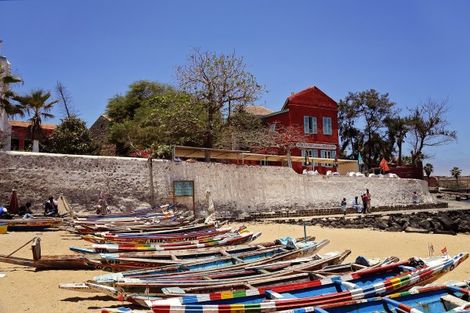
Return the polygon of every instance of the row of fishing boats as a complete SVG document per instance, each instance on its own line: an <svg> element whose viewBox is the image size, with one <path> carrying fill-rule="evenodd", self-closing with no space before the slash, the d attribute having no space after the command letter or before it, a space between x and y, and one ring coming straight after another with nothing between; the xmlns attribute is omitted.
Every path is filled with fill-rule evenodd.
<svg viewBox="0 0 470 313"><path fill-rule="evenodd" d="M74 254L67 256L35 258L36 269L73 268L86 268L106 270L110 273L97 275L84 282L62 283L59 288L80 292L99 293L127 303L124 307L104 308L101 312L196 312L364 312L470 312L470 281L436 284L436 280L457 267L469 257L465 251L452 256L448 255L421 257L412 257L406 260L390 257L381 260L359 257L352 263L344 262L352 251L320 252L330 241L307 236L300 238L283 237L271 242L260 242L261 233L251 231L245 227L232 227L207 220L198 221L176 213L169 206L156 209L146 209L127 214L74 216L70 223L70 231L83 238L84 246L69 248ZM40 260L49 262L47 268L37 268Z"/></svg>
<svg viewBox="0 0 470 313"><path fill-rule="evenodd" d="M441 285L433 282L458 266L469 257L465 251L452 256L445 255L420 258L412 257L406 260L390 257L383 260L360 258L351 263L344 263L351 251L319 253L321 249L328 245L329 241L306 236L299 238L286 237L270 242L259 242L260 233L252 232L245 227L224 227L211 222L200 223L189 221L168 213L152 222L143 217L143 224L138 224L134 216L77 218L73 221L74 231L88 243L88 247L69 247L74 252L86 260L87 264L112 273L98 275L84 282L60 284L60 288L84 292L104 294L115 299L129 303L129 307L105 308L102 312L287 312L447 312L462 312L470 310L470 282L458 282Z"/></svg>

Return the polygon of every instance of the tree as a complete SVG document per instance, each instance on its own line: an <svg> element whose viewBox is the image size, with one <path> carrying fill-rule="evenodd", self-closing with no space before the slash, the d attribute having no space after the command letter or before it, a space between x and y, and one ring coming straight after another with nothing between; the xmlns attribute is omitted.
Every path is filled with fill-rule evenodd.
<svg viewBox="0 0 470 313"><path fill-rule="evenodd" d="M110 99L107 105L106 112L111 121L108 133L109 138L112 143L116 144L116 149L119 155L127 155L132 148L132 143L129 135L134 124L133 121L138 110L140 108L148 101L156 96L163 95L169 92L175 92L174 88L170 86L156 82L148 81L138 81L131 84L125 95L117 95Z"/></svg>
<svg viewBox="0 0 470 313"><path fill-rule="evenodd" d="M305 140L304 133L300 131L300 127L293 125L285 127L281 127L276 131L275 131L273 135L276 146L277 147L286 152L287 156L288 166L292 168L292 163L291 152L298 142L301 142Z"/></svg>
<svg viewBox="0 0 470 313"><path fill-rule="evenodd" d="M448 129L449 124L445 117L448 110L447 102L437 102L429 99L427 102L416 107L411 113L410 122L411 144L413 149L412 154L413 163L415 164L423 158L423 149L426 147L430 147L439 146L450 142L457 139L456 131Z"/></svg>
<svg viewBox="0 0 470 313"><path fill-rule="evenodd" d="M146 101L140 108L136 110L134 119L127 124L129 131L129 137L134 147L147 148L157 145L185 145L198 146L202 145L202 140L204 129L204 110L202 105L198 103L187 93L173 91L169 91L164 94L158 95Z"/></svg>
<svg viewBox="0 0 470 313"><path fill-rule="evenodd" d="M457 167L453 167L450 171L451 172L451 176L452 176L456 179L457 187L459 184L458 178L461 176L462 173L462 170L461 169Z"/></svg>
<svg viewBox="0 0 470 313"><path fill-rule="evenodd" d="M64 106L66 117L69 118L72 116L71 103L71 98L70 94L64 85L59 81L57 81L55 89L55 91L58 97Z"/></svg>
<svg viewBox="0 0 470 313"><path fill-rule="evenodd" d="M23 105L27 113L30 117L29 120L31 123L30 127L33 144L33 151L38 153L39 149L39 137L42 135L41 126L43 119L53 118L55 116L50 113L53 107L59 100L49 100L51 96L50 92L46 92L43 90L34 90L27 95L23 96L17 98L19 102Z"/></svg>
<svg viewBox="0 0 470 313"><path fill-rule="evenodd" d="M195 49L188 59L188 64L177 67L177 79L182 90L194 95L199 102L203 104L205 109L206 121L204 139L204 147L209 148L213 148L215 133L217 129L215 121L225 114L229 121L234 108L252 103L256 100L262 88L257 82L254 76L247 71L243 58L238 57L233 53L228 55L209 52L202 52ZM206 161L209 161L209 154L206 154Z"/></svg>
<svg viewBox="0 0 470 313"><path fill-rule="evenodd" d="M250 150L271 147L273 144L272 136L259 117L251 113L245 111L243 107L238 107L232 114L230 120L218 135L216 145L219 148L238 150Z"/></svg>
<svg viewBox="0 0 470 313"><path fill-rule="evenodd" d="M433 171L433 165L431 163L427 163L423 168L423 169L426 174L429 180L431 174Z"/></svg>
<svg viewBox="0 0 470 313"><path fill-rule="evenodd" d="M45 150L52 153L75 154L80 154L84 155L93 154L97 154L98 150L98 146L92 141L89 131L84 121L74 115L61 119L61 122L49 138L45 146Z"/></svg>
<svg viewBox="0 0 470 313"><path fill-rule="evenodd" d="M7 69L2 67L0 63L0 110L4 110L7 115L17 115L24 116L24 108L21 103L17 102L18 96L15 92L11 90L11 85L17 84L22 82L21 78L18 77L9 73Z"/></svg>
<svg viewBox="0 0 470 313"><path fill-rule="evenodd" d="M125 95L117 95L110 99L107 105L106 113L113 122L118 123L133 119L136 111L140 108L145 101L159 95L165 94L167 92L174 91L174 88L168 85L150 81L142 80L134 82L130 85L128 90Z"/></svg>
<svg viewBox="0 0 470 313"><path fill-rule="evenodd" d="M340 132L343 143L342 147L344 151L350 144L352 149L357 148L363 151L351 151L351 155L357 156L359 152L366 157L364 161L369 168L378 162L378 157L386 151L379 151L373 150L378 146L383 150L384 142L381 135L381 130L384 126L384 120L392 115L395 103L389 99L388 93L382 94L373 89L354 93L350 92L344 99L339 102L339 108ZM364 131L360 130L355 124L364 124ZM357 145L361 141L365 146Z"/></svg>
<svg viewBox="0 0 470 313"><path fill-rule="evenodd" d="M384 119L384 123L387 128L388 139L389 147L389 157L393 153L394 145L396 144L398 148L398 164L402 166L402 149L405 138L409 130L410 125L410 121L408 117L402 117L398 116L396 117L389 117Z"/></svg>

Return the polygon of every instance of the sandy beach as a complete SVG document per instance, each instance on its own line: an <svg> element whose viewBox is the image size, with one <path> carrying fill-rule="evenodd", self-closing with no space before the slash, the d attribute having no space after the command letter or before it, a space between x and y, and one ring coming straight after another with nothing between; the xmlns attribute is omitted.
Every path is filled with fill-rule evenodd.
<svg viewBox="0 0 470 313"><path fill-rule="evenodd" d="M28 268L0 263L0 271L7 275L0 279L0 288L2 295L0 299L0 313L33 312L37 313L56 312L100 312L100 308L127 305L99 294L83 293L62 290L57 287L59 283L84 281L103 272L99 271L51 271L35 272ZM418 234L374 231L370 230L333 229L310 226L306 228L309 235L314 236L318 239L328 239L332 242L320 252L337 251L348 249L353 251L348 260L352 260L359 255L374 257L398 256L402 259L412 256L428 256L428 244L433 244L436 254L440 254L440 249L446 247L450 254L470 250L470 235L451 235ZM43 231L41 232L12 232L0 236L0 254L8 254L35 236L40 236L42 240L42 255L51 255L70 254L68 247L73 245L86 247L86 243L64 231ZM303 226L279 224L245 224L254 231L259 231L264 234L257 241L269 241L284 236L303 237ZM470 279L470 261L466 262L439 280L443 282L451 280L461 280ZM29 245L14 255L24 257L31 258L31 251Z"/></svg>

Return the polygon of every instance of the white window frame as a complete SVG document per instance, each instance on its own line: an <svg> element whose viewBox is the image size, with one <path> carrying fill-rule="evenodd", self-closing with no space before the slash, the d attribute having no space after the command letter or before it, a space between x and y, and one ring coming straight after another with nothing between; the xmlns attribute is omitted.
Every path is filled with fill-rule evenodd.
<svg viewBox="0 0 470 313"><path fill-rule="evenodd" d="M301 149L301 155L304 160L302 162L303 166L307 166L307 164L305 162L305 158L306 154L309 158L317 158L318 156L318 150L316 149ZM318 166L318 163L316 162L312 162L313 166Z"/></svg>
<svg viewBox="0 0 470 313"><path fill-rule="evenodd" d="M326 135L331 135L333 134L332 123L332 118L330 117L323 117L323 134Z"/></svg>
<svg viewBox="0 0 470 313"><path fill-rule="evenodd" d="M317 122L317 118L314 116L304 116L304 133L307 134L317 134L318 125Z"/></svg>
<svg viewBox="0 0 470 313"><path fill-rule="evenodd" d="M336 157L336 150L320 150L321 159L322 158L335 159ZM333 164L326 163L322 163L321 166L324 167L329 167L329 168L333 167Z"/></svg>

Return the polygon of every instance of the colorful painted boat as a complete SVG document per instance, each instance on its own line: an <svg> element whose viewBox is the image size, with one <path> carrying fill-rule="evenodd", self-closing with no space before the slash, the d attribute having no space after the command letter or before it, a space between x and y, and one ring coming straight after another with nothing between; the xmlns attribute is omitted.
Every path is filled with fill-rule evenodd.
<svg viewBox="0 0 470 313"><path fill-rule="evenodd" d="M249 232L244 226L237 229L226 228L210 229L188 232L183 232L171 234L157 234L148 232L132 234L123 234L105 233L98 236L96 235L86 235L81 237L85 240L96 243L107 244L113 243L117 244L121 244L129 246L135 244L162 243L176 243L190 241L197 241L199 242L210 241L214 238L223 239L225 234L227 237ZM105 249L100 248L100 252Z"/></svg>
<svg viewBox="0 0 470 313"><path fill-rule="evenodd" d="M282 238L278 242L284 246L277 249L282 252L275 254L277 255L266 256L255 261L253 259L248 262L238 262L229 263L222 267L210 263L206 268L203 264L196 264L190 267L185 266L177 268L174 266L151 269L143 269L133 270L117 273L96 276L93 280L97 282L110 282L117 281L125 277L133 277L137 278L146 277L155 277L165 275L175 275L182 272L190 272L196 274L206 273L221 270L233 270L246 267L248 263L252 266L287 260L291 260L297 258L312 255L329 243L329 240L323 240L319 242L309 241L303 242L305 241L296 242L296 240L291 238Z"/></svg>
<svg viewBox="0 0 470 313"><path fill-rule="evenodd" d="M382 296L408 289L416 285L422 285L433 281L456 267L468 257L468 253L461 253L453 257L444 256L417 260L416 267L400 267L405 271L395 276L389 277L390 272L383 272L383 268L370 270L375 272L375 276L365 270L359 278L349 277L346 281L340 277L333 277L322 280L299 284L290 284L267 289L266 288L243 290L228 291L216 293L193 295L145 302L155 312L226 312L230 311L245 312L266 312L288 310L305 307L357 300ZM104 309L103 312L111 312Z"/></svg>
<svg viewBox="0 0 470 313"><path fill-rule="evenodd" d="M96 251L102 251L106 253L100 255L105 258L108 257L113 258L112 254L109 253L117 254L116 258L123 257L127 254L132 255L132 251L136 253L133 257L139 257L139 250L143 257L152 257L152 255L159 255L154 252L169 251L194 250L199 250L207 248L212 248L230 246L246 244L258 238L262 233L252 233L248 231L244 231L239 233L232 233L214 237L199 240L157 244L153 243L145 244L99 244L93 245L92 249L73 247L69 247L72 251L85 254L96 254Z"/></svg>
<svg viewBox="0 0 470 313"><path fill-rule="evenodd" d="M128 233L111 231L101 232L96 232L92 234L83 235L82 238L87 241L95 243L109 243L113 242L120 243L137 243L160 242L182 241L195 239L199 238L203 238L232 231L230 228L217 229L214 224L200 224L196 225L192 225L185 227L174 227L161 230L148 230Z"/></svg>
<svg viewBox="0 0 470 313"><path fill-rule="evenodd" d="M85 283L92 290L104 293L120 300L125 300L138 303L143 299L148 300L149 295L156 299L157 298L172 297L186 293L191 294L212 292L222 290L226 290L228 286L239 289L244 288L258 288L266 286L274 286L297 282L306 282L316 278L314 271L319 270L328 265L341 263L350 253L349 249L340 253L334 252L310 257L278 262L257 266L249 266L243 269L228 271L218 271L201 276L175 276L149 280L141 279L124 279L113 284L99 284L92 282Z"/></svg>
<svg viewBox="0 0 470 313"><path fill-rule="evenodd" d="M470 312L470 292L468 283L464 283L459 285L449 285L414 288L408 291L392 294L385 297L380 297L323 305L315 307L306 307L292 310L280 311L283 313L307 313L311 312L320 313L353 313L357 312L366 313L381 313L398 312L421 313L439 313L462 312Z"/></svg>
<svg viewBox="0 0 470 313"><path fill-rule="evenodd" d="M157 274L165 274L177 272L195 271L202 270L213 270L222 269L230 266L245 265L258 262L261 262L277 258L286 258L291 259L297 257L297 254L306 255L311 255L322 247L330 242L325 240L318 243L313 241L297 243L298 248L291 250L281 247L262 249L258 251L243 253L235 256L231 255L227 255L223 257L209 259L205 259L198 261L185 263L176 261L171 264L165 265L169 262L162 262L161 260L149 258L102 258L98 260L89 259L88 262L98 268L110 271L122 271L132 269L140 269L151 268L154 275Z"/></svg>

